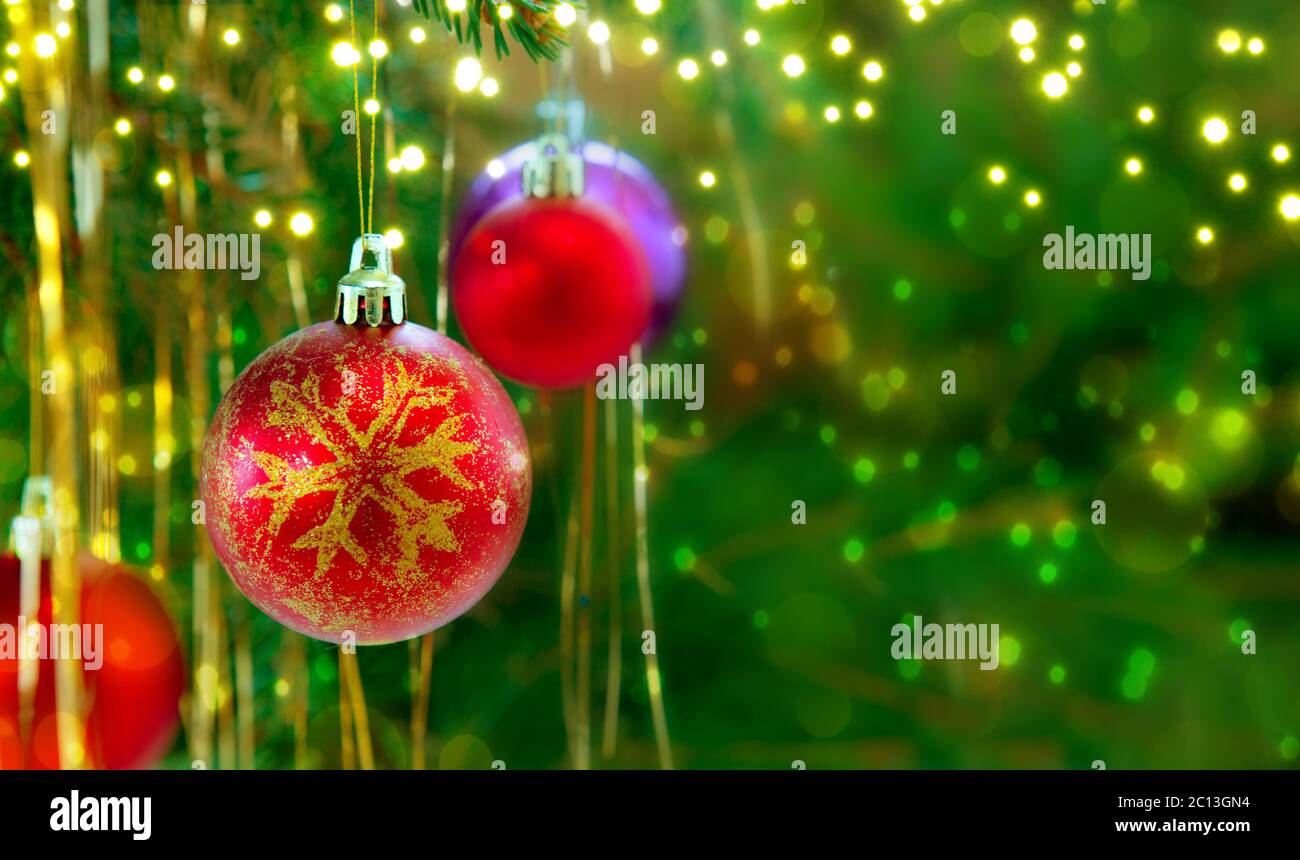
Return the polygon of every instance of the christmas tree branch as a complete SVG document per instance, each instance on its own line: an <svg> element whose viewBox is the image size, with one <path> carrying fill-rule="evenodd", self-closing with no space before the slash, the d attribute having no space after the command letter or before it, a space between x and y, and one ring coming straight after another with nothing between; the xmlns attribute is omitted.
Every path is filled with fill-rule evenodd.
<svg viewBox="0 0 1300 860"><path fill-rule="evenodd" d="M414 0L412 5L420 15L441 22L460 44L472 43L476 55L482 52L485 27L491 30L491 37L498 59L510 56L510 35L535 62L540 58L555 60L560 48L566 45L564 30L555 21L553 13L562 0L466 0L463 9L454 11L447 0Z"/></svg>

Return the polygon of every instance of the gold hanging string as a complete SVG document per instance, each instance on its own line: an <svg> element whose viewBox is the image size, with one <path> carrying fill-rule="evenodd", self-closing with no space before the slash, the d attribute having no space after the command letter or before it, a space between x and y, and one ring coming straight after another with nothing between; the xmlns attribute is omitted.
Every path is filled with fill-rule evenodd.
<svg viewBox="0 0 1300 860"><path fill-rule="evenodd" d="M355 653L348 653L340 649L339 659L340 718L344 769L351 769L354 749L361 768L370 771L374 766L372 745L365 702L364 690ZM373 203L375 176L375 152L378 110L370 115L369 187L367 196L363 177L362 158L360 88L358 63L353 63L354 114L357 119L356 155L358 199L361 234L366 235L373 231ZM377 102L378 84L378 58L371 52L371 100ZM351 42L354 49L358 51L355 0L349 0L349 11ZM372 43L379 38L379 0L374 0ZM353 746L353 731L357 737Z"/></svg>
<svg viewBox="0 0 1300 860"><path fill-rule="evenodd" d="M356 162L359 216L362 235L373 231L373 203L375 176L375 145L378 112L370 115L370 140L368 173L369 189L367 194L363 166L361 131L361 113L359 67L359 61L352 64L354 107L354 116L356 120ZM349 0L349 11L351 42L353 49L358 51L355 0ZM371 100L377 100L378 74L378 58L372 54ZM379 0L373 3L374 12L372 41L379 37Z"/></svg>
<svg viewBox="0 0 1300 860"><path fill-rule="evenodd" d="M345 656L340 648L338 656L339 717L340 721L341 751L341 770L355 770L355 745L350 694L350 679L345 667Z"/></svg>
<svg viewBox="0 0 1300 860"><path fill-rule="evenodd" d="M613 760L617 750L619 713L621 700L622 640L623 634L621 581L623 544L619 497L618 404L616 399L605 400L604 419L605 424L606 470L607 581L609 614L604 720L602 738L602 756L606 762ZM611 82L613 67L611 45L607 40L598 46L598 63L602 78L607 88ZM611 148L618 152L618 137L611 133L607 140ZM592 14L599 12L599 4L593 2L591 9ZM616 173L616 183L621 179L621 174Z"/></svg>
<svg viewBox="0 0 1300 860"><path fill-rule="evenodd" d="M574 676L575 650L576 577L579 515L579 493L576 486L571 488L567 521L561 579L561 623L560 627L562 704L571 765L576 769L583 769L580 751L579 732L579 706Z"/></svg>
<svg viewBox="0 0 1300 860"><path fill-rule="evenodd" d="M356 146L356 166L360 228L363 236L366 232L366 217L364 197L360 129L362 121L361 116L358 63L352 63L352 70L354 105L354 111ZM355 6L355 0L349 0L350 40L354 50L357 50L357 40Z"/></svg>
<svg viewBox="0 0 1300 860"><path fill-rule="evenodd" d="M658 661L652 593L650 585L647 498L648 471L645 459L644 402L641 397L633 397L633 427L632 431L636 564L636 570L643 631L655 633L655 646L646 653L646 677L659 761L662 769L672 769L673 764L662 690L662 678ZM641 348L638 342L631 348L631 364L636 365L641 362Z"/></svg>
<svg viewBox="0 0 1300 860"><path fill-rule="evenodd" d="M410 651L413 665L411 672L412 689L416 691L414 695L411 725L412 745L412 770L421 770L425 769L426 744L432 664L434 653L434 631L421 636L418 640L411 640Z"/></svg>
<svg viewBox="0 0 1300 860"><path fill-rule="evenodd" d="M357 743L356 748L359 765L361 770L374 770L373 750L368 722L368 715L363 686L360 675L357 654L353 651L349 653L341 648L339 654L341 676L347 676L347 696L351 711L351 720L355 730Z"/></svg>
<svg viewBox="0 0 1300 860"><path fill-rule="evenodd" d="M614 758L617 746L621 677L622 638L621 597L621 525L618 501L619 488L618 453L618 420L617 399L610 398L605 401L606 473L606 514L608 534L607 550L609 618L606 693L602 747L603 758L608 762Z"/></svg>
<svg viewBox="0 0 1300 860"><path fill-rule="evenodd" d="M204 528L197 524L192 575L195 595L193 613L196 644L196 668L191 721L196 757L210 768L235 766L230 753L234 748L233 723L221 700L229 691L228 651L224 648L226 619L223 607L223 578L212 574L217 564ZM210 417L211 399L206 366L211 353L212 333L202 270L181 270L178 281L188 324L183 361L190 408L190 461L193 486L199 484L205 425ZM177 124L176 196L167 200L178 209L179 217L172 221L198 232L198 190L187 126L182 122Z"/></svg>
<svg viewBox="0 0 1300 860"><path fill-rule="evenodd" d="M364 232L373 232L373 208L375 177L375 161L376 129L379 111L377 109L370 117L369 186L368 190L367 215ZM372 53L372 61L371 100L377 103L378 99L378 58ZM372 43L379 38L379 9L381 0L373 0L373 24Z"/></svg>
<svg viewBox="0 0 1300 860"><path fill-rule="evenodd" d="M577 734L580 769L589 769L591 756L591 660L590 597L592 589L592 553L594 506L596 402L594 382L586 387L583 411L583 450L581 488L581 532L578 591L580 598L577 609L576 649L577 653Z"/></svg>

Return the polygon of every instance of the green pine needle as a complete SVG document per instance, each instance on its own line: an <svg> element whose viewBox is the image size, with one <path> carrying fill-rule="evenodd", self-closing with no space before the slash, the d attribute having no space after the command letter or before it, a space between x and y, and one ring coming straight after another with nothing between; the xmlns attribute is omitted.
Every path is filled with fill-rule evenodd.
<svg viewBox="0 0 1300 860"><path fill-rule="evenodd" d="M564 0L470 0L465 11L453 12L447 8L446 0L413 0L413 8L425 18L439 21L460 45L471 43L476 54L481 54L483 47L483 29L482 11L485 4L490 4L493 8L491 12L494 48L499 59L510 56L509 40L504 31L508 30L510 35L534 61L557 59L560 49L566 45L563 30L553 23L553 10ZM520 12L524 10L547 15L546 23L539 27L530 24ZM502 23L495 8L504 5L514 7L515 15Z"/></svg>

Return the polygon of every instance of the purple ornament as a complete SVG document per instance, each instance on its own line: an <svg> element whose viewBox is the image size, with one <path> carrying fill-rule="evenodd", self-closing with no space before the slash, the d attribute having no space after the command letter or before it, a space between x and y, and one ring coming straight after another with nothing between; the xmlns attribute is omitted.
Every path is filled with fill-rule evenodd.
<svg viewBox="0 0 1300 860"><path fill-rule="evenodd" d="M685 248L687 233L675 215L668 195L647 167L630 155L599 142L587 142L584 147L586 197L605 204L620 214L636 237L652 274L653 305L650 323L641 343L648 345L660 336L674 317L684 289L686 266ZM474 180L461 203L450 237L450 260L454 261L462 242L481 218L503 201L522 196L522 166L536 153L536 143L528 142L512 149L494 162L491 172L485 171Z"/></svg>

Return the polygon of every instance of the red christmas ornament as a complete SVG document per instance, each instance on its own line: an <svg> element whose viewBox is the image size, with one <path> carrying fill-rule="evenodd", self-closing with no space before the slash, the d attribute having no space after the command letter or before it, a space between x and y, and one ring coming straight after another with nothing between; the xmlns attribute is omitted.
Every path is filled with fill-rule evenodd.
<svg viewBox="0 0 1300 860"><path fill-rule="evenodd" d="M459 324L470 344L500 373L519 382L543 388L562 388L584 384L596 377L600 364L615 364L643 334L649 321L652 299L649 270L637 240L615 212L599 203L581 198L583 161L552 139L537 148L545 154L524 169L525 197L505 202L488 213L468 234L451 269L452 297Z"/></svg>
<svg viewBox="0 0 1300 860"><path fill-rule="evenodd" d="M82 583L80 619L82 641L89 630L95 659L88 650L82 651L86 713L85 739L86 765L98 769L135 769L153 766L170 748L177 724L185 670L175 627L166 610L147 584L132 573L83 553L78 562ZM20 717L19 654L8 649L3 638L17 629L20 606L20 560L12 555L0 556L0 624L6 625L0 635L0 769L57 769L59 765L54 660L39 659L30 722L25 730ZM28 625L37 620L49 644L51 613L49 561L42 561L38 617L24 619ZM103 632L96 646L96 630Z"/></svg>
<svg viewBox="0 0 1300 860"><path fill-rule="evenodd" d="M531 472L527 441L518 414L502 386L479 360L449 338L404 320L405 288L394 274L381 236L368 235L353 249L353 271L340 282L336 321L314 325L271 346L240 375L220 403L205 441L201 480L208 532L218 555L238 587L259 608L289 628L318 639L340 643L350 631L358 645L410 639L446 624L474 605L501 576L521 538L529 507ZM378 258L378 267L359 267L363 240Z"/></svg>

